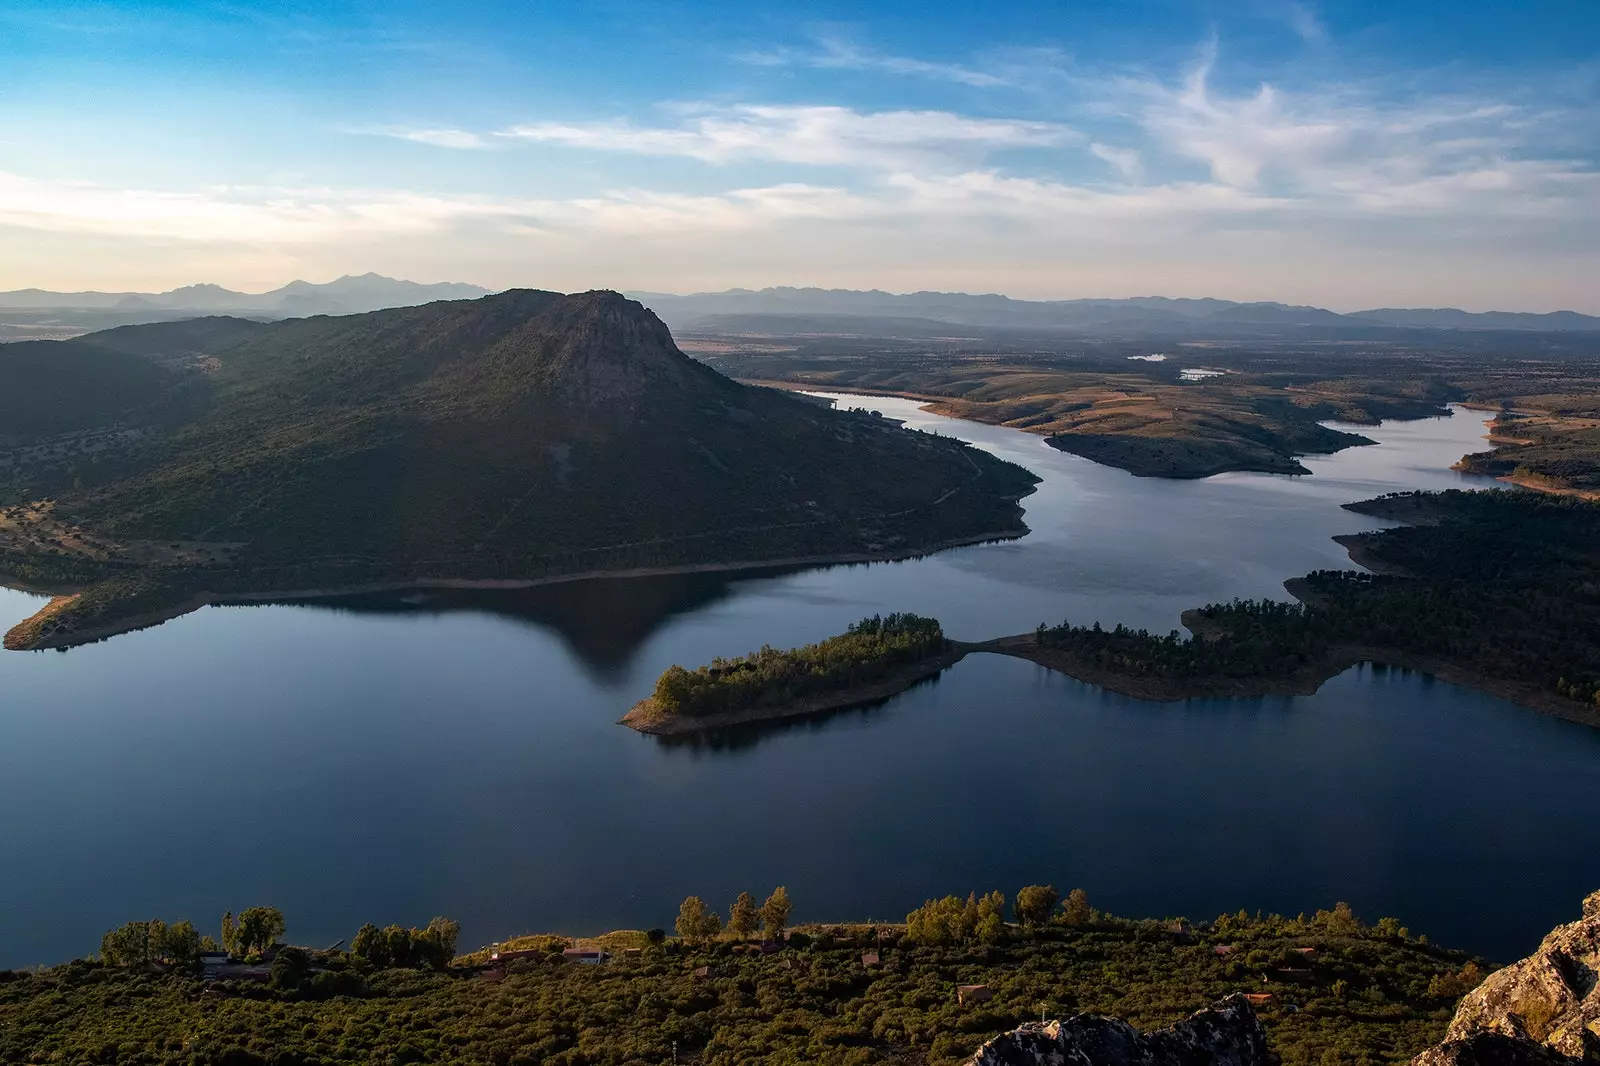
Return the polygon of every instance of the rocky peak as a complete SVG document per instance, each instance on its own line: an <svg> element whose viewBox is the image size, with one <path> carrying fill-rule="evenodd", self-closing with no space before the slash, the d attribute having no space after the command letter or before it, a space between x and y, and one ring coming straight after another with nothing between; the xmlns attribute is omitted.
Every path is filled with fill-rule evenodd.
<svg viewBox="0 0 1600 1066"><path fill-rule="evenodd" d="M1412 1066L1477 1066L1481 1064L1547 1066L1573 1066L1600 1063L1600 894L1599 890L1583 900L1581 919L1551 931L1532 956L1495 972L1461 1001L1444 1042L1414 1059Z"/></svg>
<svg viewBox="0 0 1600 1066"><path fill-rule="evenodd" d="M1278 1061L1268 1049L1265 1031L1246 998L1236 994L1167 1028L1144 1034L1119 1019L1083 1014L1045 1024L1028 1023L983 1045L968 1066L1268 1066Z"/></svg>
<svg viewBox="0 0 1600 1066"><path fill-rule="evenodd" d="M649 309L612 291L596 291L565 296L500 344L490 361L503 370L512 368L538 376L544 387L570 409L589 410L604 408L632 414L641 408L648 394L656 404L667 400L666 391L687 388L696 390L725 387L723 379L680 352L665 324Z"/></svg>

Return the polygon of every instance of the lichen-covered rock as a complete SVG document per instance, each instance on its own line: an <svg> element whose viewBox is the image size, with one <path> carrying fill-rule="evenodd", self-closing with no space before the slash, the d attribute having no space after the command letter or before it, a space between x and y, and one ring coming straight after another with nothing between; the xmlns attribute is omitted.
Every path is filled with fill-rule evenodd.
<svg viewBox="0 0 1600 1066"><path fill-rule="evenodd" d="M1533 956L1493 973L1463 999L1448 1030L1445 1042L1415 1058L1412 1066L1474 1066L1478 1063L1540 1064L1551 1063L1569 1066L1600 1063L1600 891L1584 899L1582 919L1548 933Z"/></svg>
<svg viewBox="0 0 1600 1066"><path fill-rule="evenodd" d="M1028 1023L985 1044L971 1061L970 1066L1269 1066L1278 1060L1268 1050L1264 1029L1251 1006L1242 995L1234 995L1166 1029L1142 1033L1120 1020L1085 1014L1046 1024Z"/></svg>

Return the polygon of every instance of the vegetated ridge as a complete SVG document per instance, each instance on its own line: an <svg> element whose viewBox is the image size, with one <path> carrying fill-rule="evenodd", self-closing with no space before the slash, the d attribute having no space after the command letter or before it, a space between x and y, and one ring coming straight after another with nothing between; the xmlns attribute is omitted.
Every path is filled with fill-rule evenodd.
<svg viewBox="0 0 1600 1066"><path fill-rule="evenodd" d="M965 444L735 383L679 351L659 318L614 293L511 293L358 315L261 322L224 318L124 327L70 341L0 346L0 397L43 388L60 399L44 422L0 424L0 571L11 581L64 595L8 635L7 647L67 646L220 600L428 583L537 582L587 575L897 557L1025 532L1017 502L1038 481L1033 475ZM97 368L127 366L132 383L123 402L95 387Z"/></svg>
<svg viewBox="0 0 1600 1066"><path fill-rule="evenodd" d="M780 887L762 903L742 892L721 916L697 896L683 900L672 937L663 928L583 938L545 935L519 937L451 960L460 926L441 917L420 928L365 926L332 950L283 946L288 924L275 908L257 906L224 918L220 937L203 936L191 922L133 922L105 934L98 957L29 972L0 972L0 1061L87 1064L108 1061L195 1066L328 1066L388 1062L513 1066L618 1066L640 1063L830 1063L956 1066L997 1033L1042 1014L1079 1029L1078 1012L1121 1018L1142 1029L1158 1029L1223 998L1244 992L1272 1050L1286 1066L1403 1062L1443 1037L1455 1002L1481 982L1487 966L1459 952L1438 948L1389 917L1367 926L1344 904L1295 917L1237 912L1206 921L1126 919L1096 910L1081 889L1061 897L1050 885L1028 885L1009 900L999 891L930 899L896 922L795 925L788 893Z"/></svg>

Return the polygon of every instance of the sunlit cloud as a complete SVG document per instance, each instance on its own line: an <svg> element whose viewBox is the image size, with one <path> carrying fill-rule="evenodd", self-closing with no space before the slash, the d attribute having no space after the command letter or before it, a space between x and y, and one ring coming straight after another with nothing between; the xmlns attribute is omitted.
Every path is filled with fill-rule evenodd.
<svg viewBox="0 0 1600 1066"><path fill-rule="evenodd" d="M687 157L718 165L753 160L794 164L892 169L916 166L952 167L976 161L1001 150L1059 147L1080 142L1082 135L1062 124L1039 121L967 117L943 111L895 111L863 112L839 106L743 105L706 110L675 126L639 126L626 122L580 123L541 122L518 125L504 131L500 136L579 148L650 155Z"/></svg>

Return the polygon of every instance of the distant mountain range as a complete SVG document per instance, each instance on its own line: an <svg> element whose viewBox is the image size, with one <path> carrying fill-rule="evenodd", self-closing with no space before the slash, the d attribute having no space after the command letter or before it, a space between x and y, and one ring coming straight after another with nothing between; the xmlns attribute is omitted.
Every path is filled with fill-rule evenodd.
<svg viewBox="0 0 1600 1066"><path fill-rule="evenodd" d="M65 310L139 313L152 312L232 313L274 317L301 317L319 314L353 314L393 307L412 306L440 300L470 299L489 294L488 288L462 283L422 284L369 273L358 276L346 275L324 285L297 280L268 292L257 294L238 292L208 283L191 285L160 293L120 292L55 292L33 288L0 293L0 308L23 310Z"/></svg>
<svg viewBox="0 0 1600 1066"><path fill-rule="evenodd" d="M836 331L854 326L858 332L923 332L950 325L986 328L1079 332L1258 332L1284 329L1329 328L1340 330L1411 329L1558 331L1600 331L1600 318L1564 310L1545 314L1495 311L1476 313L1453 309L1375 309L1342 314L1321 308L1270 302L1245 303L1218 299L1178 299L1159 297L1026 301L995 294L920 292L902 295L879 291L783 287L685 295L638 292L628 294L650 307L673 328L690 331L739 329Z"/></svg>
<svg viewBox="0 0 1600 1066"><path fill-rule="evenodd" d="M1600 332L1600 317L1565 311L1546 313L1385 308L1339 314L1319 307L1213 299L1151 297L1030 301L994 294L919 292L899 295L882 291L781 287L683 295L645 292L627 294L650 307L673 329L694 332L804 332L910 336L945 334L952 325L978 329L1109 334L1255 335L1304 331L1349 335L1397 330L1448 330L1566 332ZM35 288L0 293L0 340L69 336L114 326L222 314L271 319L350 314L488 295L489 289L465 283L422 284L369 273L319 284L298 280L263 294L242 293L204 282L160 293L54 292Z"/></svg>

